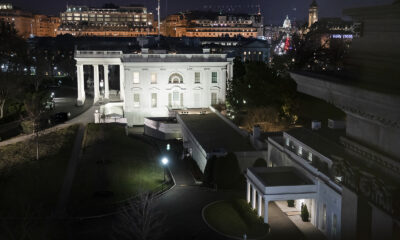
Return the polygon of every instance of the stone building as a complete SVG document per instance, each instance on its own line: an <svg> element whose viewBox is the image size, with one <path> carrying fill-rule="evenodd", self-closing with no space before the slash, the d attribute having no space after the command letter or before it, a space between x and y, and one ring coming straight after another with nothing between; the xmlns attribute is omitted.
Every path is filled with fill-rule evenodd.
<svg viewBox="0 0 400 240"><path fill-rule="evenodd" d="M58 30L58 34L70 34L74 36L100 36L123 37L133 37L147 35L156 35L157 33L154 22L154 17L152 13L147 11L147 8L143 6L126 6L107 8L92 8L85 6L67 6L66 11L60 14L61 22L62 23Z"/></svg>
<svg viewBox="0 0 400 240"><path fill-rule="evenodd" d="M260 13L256 14L221 14L214 12L206 12L194 11L192 12L188 12L171 15L166 18L163 22L163 35L171 37L180 37L184 36L191 37L237 37L254 38L263 36L263 18Z"/></svg>
<svg viewBox="0 0 400 240"><path fill-rule="evenodd" d="M311 27L314 23L318 21L318 6L316 2L316 0L313 0L313 1L310 6L309 9L309 16L308 27Z"/></svg>
<svg viewBox="0 0 400 240"><path fill-rule="evenodd" d="M60 18L56 17L39 14L33 14L30 12L14 8L13 4L7 3L0 3L0 19L10 24L13 24L17 32L17 34L24 38L27 38L32 36L45 37L55 37L57 33L56 31L60 24Z"/></svg>
<svg viewBox="0 0 400 240"><path fill-rule="evenodd" d="M227 58L226 54L183 54L149 53L148 50L143 49L141 54L124 54L119 51L76 51L75 56L78 72L78 104L83 104L87 91L94 92L94 104L101 104L100 111L104 118L117 115L120 121L126 122L129 126L136 125L143 125L145 117L168 117L171 111L176 109L207 108L211 105L225 103L226 83L232 76L233 59ZM84 65L93 66L94 80L93 87L88 88L87 81L84 77ZM119 79L114 79L114 89L110 88L109 69L112 66L119 68Z"/></svg>

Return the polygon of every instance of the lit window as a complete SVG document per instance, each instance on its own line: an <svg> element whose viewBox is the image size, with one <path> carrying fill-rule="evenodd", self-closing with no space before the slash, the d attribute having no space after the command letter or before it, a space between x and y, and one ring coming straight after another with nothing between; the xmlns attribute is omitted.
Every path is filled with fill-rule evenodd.
<svg viewBox="0 0 400 240"><path fill-rule="evenodd" d="M309 152L308 155L308 160L311 161L312 161L312 157L313 157L311 152Z"/></svg>
<svg viewBox="0 0 400 240"><path fill-rule="evenodd" d="M140 83L139 74L139 72L134 72L133 75L133 83L136 84Z"/></svg>
<svg viewBox="0 0 400 240"><path fill-rule="evenodd" d="M179 83L183 83L183 78L180 74L176 73L172 74L169 78L169 83L173 83L175 84Z"/></svg>
<svg viewBox="0 0 400 240"><path fill-rule="evenodd" d="M323 218L322 225L322 229L325 230L326 224L327 213L326 212L326 204L323 204Z"/></svg>
<svg viewBox="0 0 400 240"><path fill-rule="evenodd" d="M212 83L217 83L217 72L212 72Z"/></svg>
<svg viewBox="0 0 400 240"><path fill-rule="evenodd" d="M152 93L151 96L151 106L152 108L156 108L157 106L157 93Z"/></svg>
<svg viewBox="0 0 400 240"><path fill-rule="evenodd" d="M137 108L138 107L140 107L140 94L138 93L134 93L134 101L133 106Z"/></svg>
<svg viewBox="0 0 400 240"><path fill-rule="evenodd" d="M200 83L200 72L195 72L195 83Z"/></svg>
<svg viewBox="0 0 400 240"><path fill-rule="evenodd" d="M157 82L157 74L156 73L152 73L151 76L151 84L156 84Z"/></svg>
<svg viewBox="0 0 400 240"><path fill-rule="evenodd" d="M290 139L288 138L286 138L286 146L289 146L290 144Z"/></svg>
<svg viewBox="0 0 400 240"><path fill-rule="evenodd" d="M303 152L303 150L302 146L299 146L298 149L298 155L300 155L301 156Z"/></svg>
<svg viewBox="0 0 400 240"><path fill-rule="evenodd" d="M333 238L334 239L336 238L337 230L337 218L336 214L333 214L332 228L332 232Z"/></svg>

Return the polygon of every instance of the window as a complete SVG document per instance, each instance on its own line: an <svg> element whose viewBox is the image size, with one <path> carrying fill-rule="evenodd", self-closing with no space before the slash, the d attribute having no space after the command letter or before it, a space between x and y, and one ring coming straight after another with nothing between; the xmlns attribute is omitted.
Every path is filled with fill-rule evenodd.
<svg viewBox="0 0 400 240"><path fill-rule="evenodd" d="M152 73L151 76L151 84L156 84L157 82L157 74L156 73Z"/></svg>
<svg viewBox="0 0 400 240"><path fill-rule="evenodd" d="M194 93L194 107L200 107L200 93Z"/></svg>
<svg viewBox="0 0 400 240"><path fill-rule="evenodd" d="M133 106L137 108L138 107L140 107L140 94L136 93L134 93L134 101Z"/></svg>
<svg viewBox="0 0 400 240"><path fill-rule="evenodd" d="M290 146L290 139L288 138L286 138L286 146Z"/></svg>
<svg viewBox="0 0 400 240"><path fill-rule="evenodd" d="M183 83L183 78L180 74L176 73L172 74L169 78L169 83L175 83L173 84Z"/></svg>
<svg viewBox="0 0 400 240"><path fill-rule="evenodd" d="M211 93L211 105L216 105L217 103L217 93Z"/></svg>
<svg viewBox="0 0 400 240"><path fill-rule="evenodd" d="M323 211L322 215L323 213L322 225L322 229L325 230L326 224L327 213L326 212L326 204L323 204Z"/></svg>
<svg viewBox="0 0 400 240"><path fill-rule="evenodd" d="M312 161L312 153L310 151L308 154L308 160L311 161Z"/></svg>
<svg viewBox="0 0 400 240"><path fill-rule="evenodd" d="M336 214L333 214L332 227L332 239L335 239L336 238L337 230L337 218Z"/></svg>
<svg viewBox="0 0 400 240"><path fill-rule="evenodd" d="M180 102L179 99L179 92L173 92L173 106L178 106Z"/></svg>
<svg viewBox="0 0 400 240"><path fill-rule="evenodd" d="M212 72L212 83L217 83L217 72Z"/></svg>
<svg viewBox="0 0 400 240"><path fill-rule="evenodd" d="M151 96L151 106L152 108L156 108L157 106L157 93L152 93Z"/></svg>
<svg viewBox="0 0 400 240"><path fill-rule="evenodd" d="M195 83L200 83L200 72L195 72Z"/></svg>
<svg viewBox="0 0 400 240"><path fill-rule="evenodd" d="M134 72L133 75L133 83L136 84L140 83L139 74L139 72Z"/></svg>
<svg viewBox="0 0 400 240"><path fill-rule="evenodd" d="M303 150L302 146L299 146L298 149L298 155L300 155L301 156L303 152Z"/></svg>

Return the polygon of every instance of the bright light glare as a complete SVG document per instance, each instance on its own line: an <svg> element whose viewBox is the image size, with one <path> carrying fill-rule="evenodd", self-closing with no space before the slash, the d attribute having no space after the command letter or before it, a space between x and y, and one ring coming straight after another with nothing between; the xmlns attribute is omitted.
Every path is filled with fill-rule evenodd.
<svg viewBox="0 0 400 240"><path fill-rule="evenodd" d="M163 165L167 165L168 164L168 160L165 156L164 159L163 157L161 161Z"/></svg>

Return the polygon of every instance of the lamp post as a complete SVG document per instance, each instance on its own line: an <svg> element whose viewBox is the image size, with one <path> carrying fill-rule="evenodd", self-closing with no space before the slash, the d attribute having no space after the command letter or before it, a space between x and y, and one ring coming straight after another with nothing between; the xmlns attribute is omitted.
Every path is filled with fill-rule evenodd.
<svg viewBox="0 0 400 240"><path fill-rule="evenodd" d="M161 161L164 169L164 180L162 186L162 190L163 192L163 188L166 180L166 167L168 163L169 162L167 157L163 157Z"/></svg>

